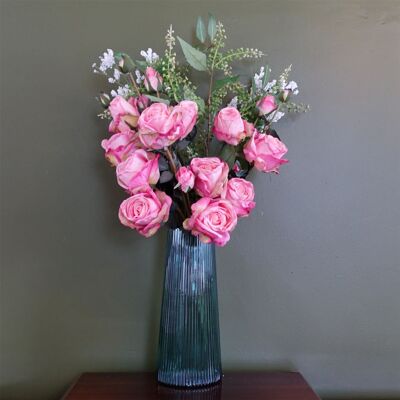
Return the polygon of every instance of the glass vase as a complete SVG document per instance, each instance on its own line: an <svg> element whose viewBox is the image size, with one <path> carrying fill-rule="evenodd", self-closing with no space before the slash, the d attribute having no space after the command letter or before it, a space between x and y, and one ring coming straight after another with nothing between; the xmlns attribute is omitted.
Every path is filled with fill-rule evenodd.
<svg viewBox="0 0 400 400"><path fill-rule="evenodd" d="M160 383L174 386L191 387L209 385L219 381L222 375L221 364L219 325L215 249L214 244L205 244L188 232L180 229L169 229L168 234L164 284L162 303L159 339L158 370L157 376Z"/></svg>

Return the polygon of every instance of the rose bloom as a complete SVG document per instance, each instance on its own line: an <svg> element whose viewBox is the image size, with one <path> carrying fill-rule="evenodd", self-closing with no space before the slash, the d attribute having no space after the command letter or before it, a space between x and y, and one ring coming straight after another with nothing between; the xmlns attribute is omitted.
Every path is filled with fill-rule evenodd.
<svg viewBox="0 0 400 400"><path fill-rule="evenodd" d="M185 138L193 128L197 119L197 104L192 101L183 101L174 107L169 107L165 104L161 103L154 103L143 111L138 120L139 138L144 146L151 149L161 149L167 147L176 141Z"/></svg>
<svg viewBox="0 0 400 400"><path fill-rule="evenodd" d="M195 177L194 190L202 197L208 197L213 198L217 197L221 194L228 179L229 168L228 165L217 157L205 157L203 158L194 158L191 160L190 167Z"/></svg>
<svg viewBox="0 0 400 400"><path fill-rule="evenodd" d="M136 127L139 114L137 103L137 98L132 97L127 101L121 96L116 96L111 102L108 109L113 119L109 126L109 131L113 133L117 133L124 132L131 129L132 127Z"/></svg>
<svg viewBox="0 0 400 400"><path fill-rule="evenodd" d="M155 234L161 226L161 224L166 222L168 220L170 208L172 201L168 195L161 191L154 191L149 188L146 191L137 193L122 202L119 211L119 218L122 224L132 229L137 230L142 236L149 237Z"/></svg>
<svg viewBox="0 0 400 400"><path fill-rule="evenodd" d="M186 100L181 102L174 107L171 113L171 118L173 122L173 126L172 130L169 135L171 139L174 143L177 140L181 140L187 136L192 130L196 122L198 113L198 107L196 103L192 101Z"/></svg>
<svg viewBox="0 0 400 400"><path fill-rule="evenodd" d="M129 131L114 134L108 139L104 139L101 143L102 148L105 150L105 158L114 166L118 165L119 163L123 161L131 154L136 150L135 142L137 141L135 132L131 130L127 130Z"/></svg>
<svg viewBox="0 0 400 400"><path fill-rule="evenodd" d="M277 109L277 105L275 101L275 97L271 95L267 95L259 100L256 105L259 111L260 116L261 115L266 115Z"/></svg>
<svg viewBox="0 0 400 400"><path fill-rule="evenodd" d="M186 167L183 167L179 168L176 174L176 178L178 182L178 184L183 192L187 193L188 191L194 187L195 176L194 175L190 168Z"/></svg>
<svg viewBox="0 0 400 400"><path fill-rule="evenodd" d="M158 160L159 156L141 149L139 149L134 152L124 161L118 164L116 170L117 180L119 185L131 193L135 193L152 184L156 184L159 180L160 174L158 166Z"/></svg>
<svg viewBox="0 0 400 400"><path fill-rule="evenodd" d="M230 240L230 232L232 232L237 223L237 215L232 205L229 201L221 199L202 198L191 206L192 214L190 218L186 219L183 223L184 229L189 230L194 236L198 236L201 241L205 243L210 243L212 242L219 246L223 246Z"/></svg>
<svg viewBox="0 0 400 400"><path fill-rule="evenodd" d="M245 126L246 121L243 120L238 110L234 107L227 107L220 110L216 116L214 122L212 130L217 139L225 142L232 145L236 145L247 136L249 136Z"/></svg>
<svg viewBox="0 0 400 400"><path fill-rule="evenodd" d="M231 178L227 183L222 194L221 193L221 198L230 201L235 210L238 217L244 217L248 216L256 204L253 200L255 195L254 191L254 187L251 182L241 178Z"/></svg>
<svg viewBox="0 0 400 400"><path fill-rule="evenodd" d="M254 162L255 169L265 172L273 172L278 173L280 165L288 162L289 161L283 158L287 151L285 144L278 139L270 135L261 134L256 131L244 147L243 152L247 161L251 163Z"/></svg>

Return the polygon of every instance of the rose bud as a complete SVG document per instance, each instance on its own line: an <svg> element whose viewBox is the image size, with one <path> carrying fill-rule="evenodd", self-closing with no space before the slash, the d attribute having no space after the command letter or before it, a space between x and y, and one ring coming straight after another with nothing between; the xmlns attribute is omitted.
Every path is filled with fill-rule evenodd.
<svg viewBox="0 0 400 400"><path fill-rule="evenodd" d="M275 101L275 97L271 95L267 95L259 100L256 105L259 111L260 116L263 115L267 115L271 113L273 111L277 109L277 105Z"/></svg>
<svg viewBox="0 0 400 400"><path fill-rule="evenodd" d="M178 183L175 187L175 188L180 187L182 191L186 193L194 187L195 177L192 171L187 167L182 167L180 168L179 168L176 174L176 178L178 182Z"/></svg>
<svg viewBox="0 0 400 400"><path fill-rule="evenodd" d="M101 92L101 94L99 96L99 101L104 108L107 109L110 103L110 99L109 95L103 92Z"/></svg>
<svg viewBox="0 0 400 400"><path fill-rule="evenodd" d="M124 53L122 53L116 57L118 61L118 66L122 73L127 73L135 69L136 67L133 61L130 57L130 56Z"/></svg>
<svg viewBox="0 0 400 400"><path fill-rule="evenodd" d="M286 102L290 96L292 92L290 89L285 89L282 91L281 92L279 96L279 99L284 102Z"/></svg>
<svg viewBox="0 0 400 400"><path fill-rule="evenodd" d="M144 84L146 88L148 91L152 89L152 90L157 91L161 85L162 83L162 78L160 74L153 68L151 67L147 67L145 73L145 77Z"/></svg>

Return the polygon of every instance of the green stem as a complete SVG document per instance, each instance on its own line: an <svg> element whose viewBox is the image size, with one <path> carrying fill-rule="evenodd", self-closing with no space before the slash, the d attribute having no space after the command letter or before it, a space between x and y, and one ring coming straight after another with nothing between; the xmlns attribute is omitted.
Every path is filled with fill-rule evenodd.
<svg viewBox="0 0 400 400"><path fill-rule="evenodd" d="M131 72L130 71L128 75L129 77L131 82L134 88L137 93L138 96L142 95L141 94L139 89L133 76Z"/></svg>
<svg viewBox="0 0 400 400"><path fill-rule="evenodd" d="M165 153L164 153L169 163L171 170L174 175L175 178L177 170L173 157L173 156L169 148L165 148ZM190 202L187 193L184 193L183 191L183 195L185 210L186 212L188 217L189 217L191 213L190 208Z"/></svg>
<svg viewBox="0 0 400 400"><path fill-rule="evenodd" d="M211 137L211 97L212 93L213 77L213 68L210 73L210 77L209 90L207 103L208 113L208 124L207 137L205 146L206 156L208 156L209 152L209 145Z"/></svg>

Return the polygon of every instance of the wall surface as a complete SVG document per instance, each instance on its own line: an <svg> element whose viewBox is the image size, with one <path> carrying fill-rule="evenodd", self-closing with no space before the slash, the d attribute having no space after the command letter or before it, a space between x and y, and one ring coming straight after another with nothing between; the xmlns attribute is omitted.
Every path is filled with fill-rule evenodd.
<svg viewBox="0 0 400 400"><path fill-rule="evenodd" d="M134 54L149 46L162 53L164 34L170 22L182 37L190 37L196 16L211 11L225 21L231 45L265 48L268 62L276 74L292 62L294 79L300 83L301 100L312 105L312 112L281 123L278 131L289 148L290 165L283 167L280 176L255 175L257 207L250 218L241 221L228 246L218 251L220 309L223 362L225 369L299 369L323 398L400 396L400 131L399 127L400 59L400 1L88 1L1 1L1 334L0 338L1 398L11 400L57 399L73 379L84 371L115 371L154 370L162 280L165 232L147 241L119 224L116 213L124 194L116 186L113 170L105 164L99 142L107 134L105 124L96 118L99 109L94 97L100 88L107 88L103 80L91 73L91 65L105 48L119 49ZM242 73L256 66L241 65Z"/></svg>

